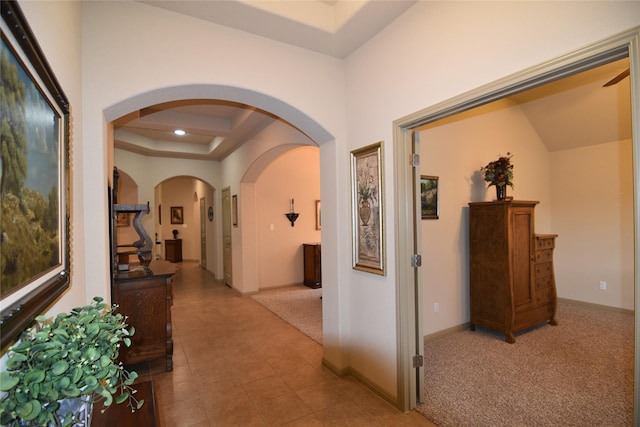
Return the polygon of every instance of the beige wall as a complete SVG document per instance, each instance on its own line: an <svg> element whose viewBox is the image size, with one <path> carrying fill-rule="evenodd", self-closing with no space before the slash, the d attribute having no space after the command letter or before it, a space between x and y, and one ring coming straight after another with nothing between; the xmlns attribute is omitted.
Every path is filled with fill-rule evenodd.
<svg viewBox="0 0 640 427"><path fill-rule="evenodd" d="M320 199L319 149L315 147L300 147L291 149L278 157L257 177L255 185L255 207L251 208L241 193L239 200L245 207L247 221L255 222L257 232L254 238L257 250L258 289L303 283L302 242L320 242L320 231L315 229L315 201ZM144 225L151 237L158 232L158 239L163 242L163 258L165 253L164 240L173 238L172 230L177 229L183 242L183 260L200 260L199 213L199 198L204 195L207 200L214 200L215 213L213 225L207 221L207 268L218 277L222 277L217 267L217 225L221 216L221 200L212 199L212 189L201 180L185 176L178 176L166 179L155 186L151 202L152 208L150 216L156 217L156 221L146 221ZM124 171L121 165L126 165L128 170L146 171L145 181L152 183L159 178L152 172L158 169L149 165L154 159L116 149L116 159L119 170ZM131 195L126 199L138 203L138 189L130 176L126 175L122 190ZM184 159L172 159L172 170L189 169L192 163L194 173L200 162ZM294 198L296 211L301 213L293 228L283 214L289 210L289 198ZM183 206L184 224L170 224L170 206ZM210 169L229 168L225 163L209 162ZM162 224L157 224L157 203L162 205ZM149 197L148 190L142 192L144 197ZM247 224L238 224L243 227Z"/></svg>
<svg viewBox="0 0 640 427"><path fill-rule="evenodd" d="M182 239L182 256L183 260L199 261L201 256L200 239L200 222L199 199L207 195L207 191L202 187L202 182L191 177L178 176L160 183L162 198L154 202L161 205L162 212L161 216L162 222L158 230L158 237L162 243L163 259L166 255L165 240L173 238L173 229L178 231L177 239ZM183 215L183 224L171 224L171 207L182 207Z"/></svg>
<svg viewBox="0 0 640 427"><path fill-rule="evenodd" d="M511 152L514 166L514 188L508 187L508 195L520 200L533 200L541 202L535 208L536 232L559 234L555 256L555 272L559 297L629 309L633 309L633 189L630 141L600 145L550 153L531 125L522 109L505 99L432 124L420 133L421 174L439 176L439 220L422 220L423 274L423 324L425 335L469 322L468 202L495 200L495 187L487 188L480 168L501 155ZM608 281L608 291L599 291L599 280ZM602 177L603 164L607 166L607 180ZM437 302L439 309L437 314L433 307Z"/></svg>
<svg viewBox="0 0 640 427"><path fill-rule="evenodd" d="M556 279L559 297L634 310L634 229L633 214L634 192L632 172L632 143L628 140L551 153L552 199L553 203L552 218L553 230L559 234L555 256ZM600 281L607 282L607 291L600 290Z"/></svg>
<svg viewBox="0 0 640 427"><path fill-rule="evenodd" d="M302 283L304 277L302 243L313 243L321 241L321 231L315 229L315 201L320 199L320 173L319 150L313 147L302 147L287 152L271 163L260 176L256 183L256 215L258 246L258 280L260 289ZM292 197L295 202L295 212L300 214L293 227L284 214L289 212L289 201Z"/></svg>
<svg viewBox="0 0 640 427"><path fill-rule="evenodd" d="M520 200L533 200L540 201L535 213L536 233L553 233L550 225L551 197L549 153L521 109L506 99L433 124L420 133L421 174L439 176L439 220L422 220L423 274L423 312L424 334L428 334L469 322L468 202L496 200L495 187L486 188L480 168L508 152L513 153L514 173L514 188L508 187L507 195ZM434 312L434 303L439 304L439 313Z"/></svg>

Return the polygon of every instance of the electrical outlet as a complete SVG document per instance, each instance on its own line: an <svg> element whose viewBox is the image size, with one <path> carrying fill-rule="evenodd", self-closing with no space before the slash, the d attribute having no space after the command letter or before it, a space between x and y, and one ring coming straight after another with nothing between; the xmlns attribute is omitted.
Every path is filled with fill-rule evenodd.
<svg viewBox="0 0 640 427"><path fill-rule="evenodd" d="M437 313L435 314L439 313L439 303L435 302L437 303L434 303L434 313Z"/></svg>
<svg viewBox="0 0 640 427"><path fill-rule="evenodd" d="M600 285L599 283L600 290L606 290L607 288L607 282L605 281L600 281Z"/></svg>

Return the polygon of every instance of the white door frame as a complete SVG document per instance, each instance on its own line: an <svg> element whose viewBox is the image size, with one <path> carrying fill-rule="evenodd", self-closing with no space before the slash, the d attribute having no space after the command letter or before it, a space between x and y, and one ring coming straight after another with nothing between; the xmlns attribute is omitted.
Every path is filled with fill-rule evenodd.
<svg viewBox="0 0 640 427"><path fill-rule="evenodd" d="M416 372L412 362L414 356L422 353L423 349L416 349L416 342L421 342L421 325L415 325L423 310L420 291L421 283L419 268L413 268L410 259L414 252L416 236L421 236L421 221L413 221L418 213L416 190L420 173L415 174L408 160L414 151L413 130L420 126L549 82L628 56L630 65L631 108L634 193L634 239L636 251L634 255L635 321L634 417L635 425L640 425L639 405L640 391L640 317L637 310L640 304L640 198L637 194L640 187L640 26L626 31L584 48L504 78L410 115L394 121L394 163L396 172L394 177L397 248L396 261L398 348L398 406L404 410L413 409L423 397L422 385L416 384Z"/></svg>

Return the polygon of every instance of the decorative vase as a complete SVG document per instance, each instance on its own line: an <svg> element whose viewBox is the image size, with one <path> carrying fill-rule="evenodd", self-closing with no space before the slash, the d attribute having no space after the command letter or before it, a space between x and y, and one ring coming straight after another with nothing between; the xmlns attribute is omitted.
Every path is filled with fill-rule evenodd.
<svg viewBox="0 0 640 427"><path fill-rule="evenodd" d="M500 201L505 200L506 198L506 187L508 186L504 185L500 186L501 185L496 185L496 190L497 200Z"/></svg>
<svg viewBox="0 0 640 427"><path fill-rule="evenodd" d="M362 200L360 205L359 212L359 216L363 226L367 226L371 215L371 210L370 203L366 200Z"/></svg>
<svg viewBox="0 0 640 427"><path fill-rule="evenodd" d="M91 397L85 395L75 398L58 399L59 406L55 413L58 418L57 422L53 423L53 422L48 423L46 427L57 427L64 419L67 414L74 414L75 420L74 427L89 427L91 423L91 419L93 414L93 403ZM31 422L22 420L18 420L18 426L32 426Z"/></svg>
<svg viewBox="0 0 640 427"><path fill-rule="evenodd" d="M71 398L59 400L60 406L57 411L57 414L62 417L69 413L73 413L77 418L77 422L73 425L76 427L89 427L92 413L93 411L93 404L89 395L77 398Z"/></svg>

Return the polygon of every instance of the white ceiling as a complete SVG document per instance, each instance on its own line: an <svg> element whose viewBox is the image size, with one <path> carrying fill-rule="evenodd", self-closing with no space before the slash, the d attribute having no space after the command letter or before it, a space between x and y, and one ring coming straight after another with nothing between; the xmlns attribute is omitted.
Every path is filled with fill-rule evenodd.
<svg viewBox="0 0 640 427"><path fill-rule="evenodd" d="M166 0L138 0L144 3L237 29L340 58L346 57L381 30L416 2L399 0L269 1L223 0L216 1ZM216 160L222 160L240 146L258 136L262 130L275 122L285 123L268 113L246 105L212 100L187 100L148 107L115 121L115 147L150 156L158 156ZM628 67L628 60L625 59L509 97L512 101L519 103L549 150L553 151L631 138L629 78L614 86L603 88L602 85ZM183 129L188 133L180 138L171 132L178 127Z"/></svg>
<svg viewBox="0 0 640 427"><path fill-rule="evenodd" d="M247 32L335 57L344 59L412 6L418 0L340 0L330 1L308 0L225 0L212 1L190 0L137 0L147 4L218 24Z"/></svg>

